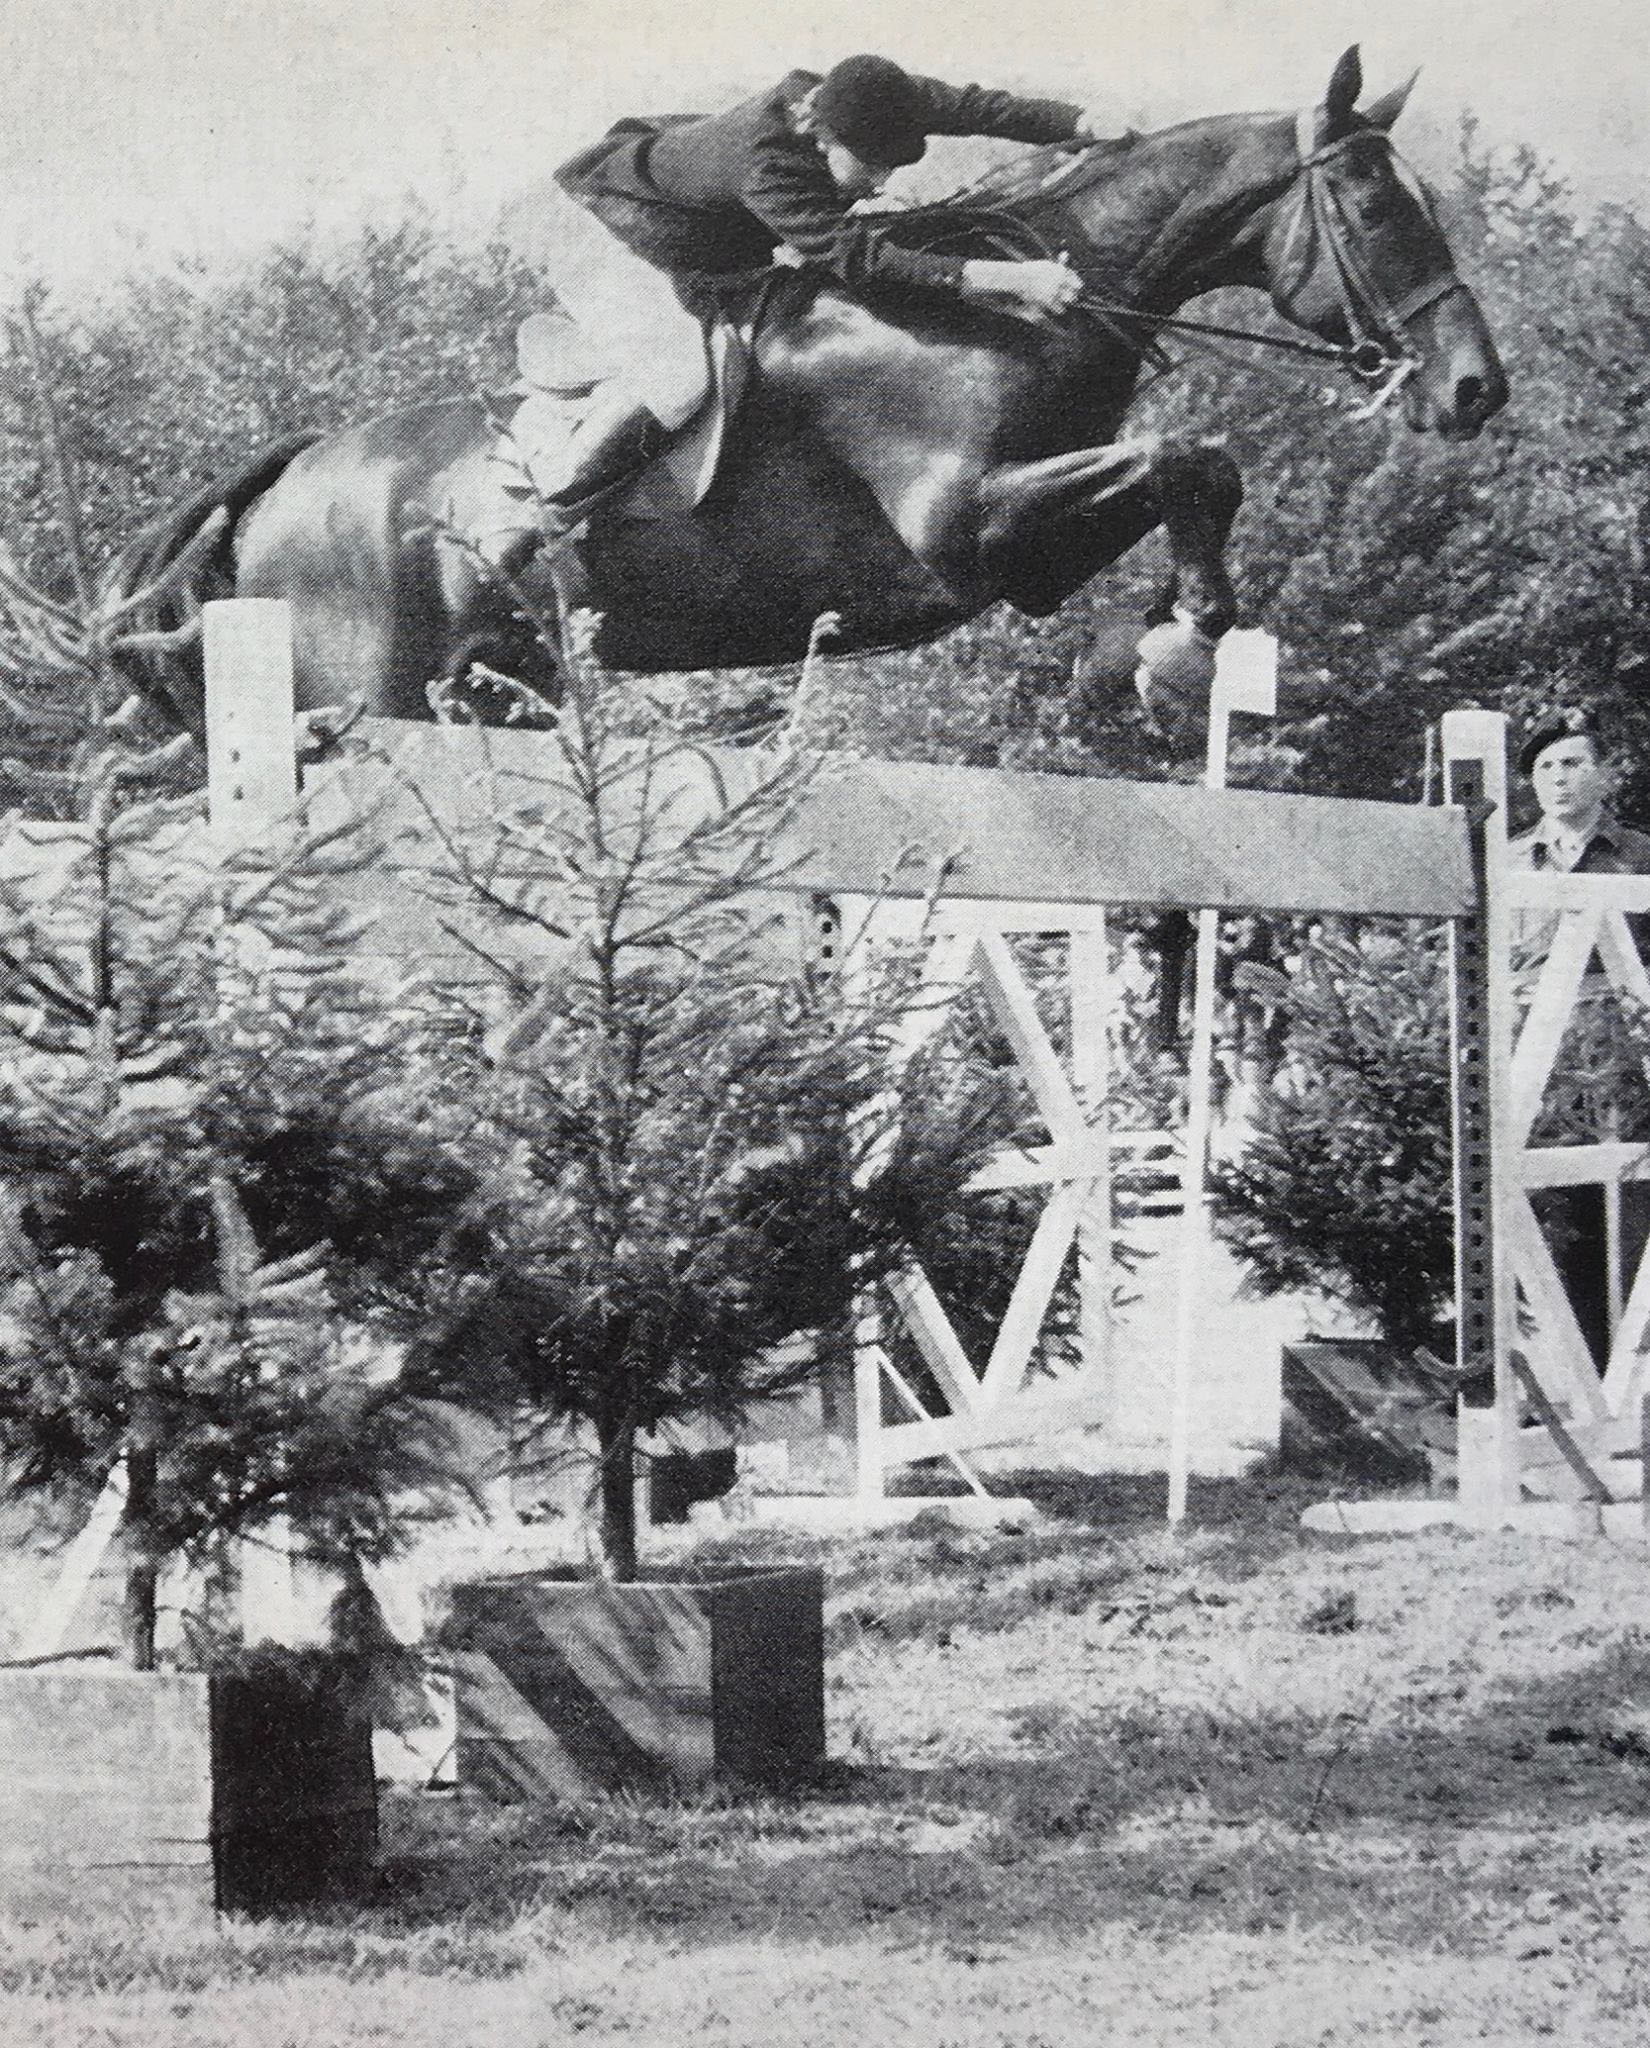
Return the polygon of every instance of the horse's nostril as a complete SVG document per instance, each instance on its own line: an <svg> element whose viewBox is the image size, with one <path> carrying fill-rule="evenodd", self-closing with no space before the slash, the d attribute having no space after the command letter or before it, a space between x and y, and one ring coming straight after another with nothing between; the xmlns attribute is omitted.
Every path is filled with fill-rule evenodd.
<svg viewBox="0 0 1650 2048"><path fill-rule="evenodd" d="M1455 381L1455 417L1461 424L1476 428L1483 425L1498 412L1507 400L1507 384L1497 365L1492 364L1487 371L1464 374Z"/></svg>

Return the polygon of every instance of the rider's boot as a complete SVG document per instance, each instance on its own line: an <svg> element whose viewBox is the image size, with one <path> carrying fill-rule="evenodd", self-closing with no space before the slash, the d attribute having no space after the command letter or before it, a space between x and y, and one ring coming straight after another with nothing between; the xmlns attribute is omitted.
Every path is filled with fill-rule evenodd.
<svg viewBox="0 0 1650 2048"><path fill-rule="evenodd" d="M668 434L650 407L616 393L597 402L575 430L567 456L568 467L561 481L543 494L556 530L564 532L578 524L593 502L634 475L661 449Z"/></svg>

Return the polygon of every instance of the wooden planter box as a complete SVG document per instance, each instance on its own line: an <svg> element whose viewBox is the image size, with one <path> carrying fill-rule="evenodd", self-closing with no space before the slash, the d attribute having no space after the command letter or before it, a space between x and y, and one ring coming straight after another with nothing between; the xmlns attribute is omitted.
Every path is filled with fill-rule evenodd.
<svg viewBox="0 0 1650 2048"><path fill-rule="evenodd" d="M459 1780L502 1799L562 1798L621 1788L694 1788L720 1777L780 1791L811 1780L825 1761L823 1573L815 1568L781 1568L698 1577L680 1573L622 1585L540 1573L456 1587L444 1639L457 1680Z"/></svg>
<svg viewBox="0 0 1650 2048"><path fill-rule="evenodd" d="M1286 1468L1311 1472L1333 1469L1376 1483L1423 1483L1454 1454L1456 1384L1431 1365L1379 1339L1307 1338L1283 1347L1281 1371L1283 1410L1280 1448Z"/></svg>
<svg viewBox="0 0 1650 2048"><path fill-rule="evenodd" d="M304 1903L358 1884L370 1870L377 1834L370 1722L331 1697L284 1675L226 1676L132 1670L79 1662L0 1673L0 1872L11 1885L85 1884L123 1872L226 1909L259 1913Z"/></svg>

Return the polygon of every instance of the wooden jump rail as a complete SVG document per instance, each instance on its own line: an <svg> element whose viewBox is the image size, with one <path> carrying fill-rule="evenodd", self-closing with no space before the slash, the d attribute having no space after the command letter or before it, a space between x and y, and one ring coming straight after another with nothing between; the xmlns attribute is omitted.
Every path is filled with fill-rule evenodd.
<svg viewBox="0 0 1650 2048"><path fill-rule="evenodd" d="M1051 1131L1051 1146L998 1161L996 1183L1044 1186L1047 1200L990 1361L975 1370L920 1272L895 1291L894 1307L950 1412L925 1413L889 1357L886 1330L869 1318L860 1331L857 1409L860 1499L875 1502L893 1465L1019 1439L1030 1426L1104 1414L1109 1333L1111 1164L1106 1133L1085 1106L1106 1093L1107 911L1115 906L1417 918L1451 926L1459 1370L1494 1381L1494 1409L1463 1419L1465 1490L1491 1520L1516 1512L1528 1457L1520 1370L1532 1373L1567 1435L1554 1463L1596 1455L1640 1388L1639 1344L1650 1324L1650 1277L1633 1286L1610 1375L1590 1385L1524 1190L1540 1179L1650 1177L1629 1147L1542 1158L1524 1144L1587 955L1600 950L1621 983L1650 997L1621 913L1650 909L1650 879L1514 877L1506 865L1505 727L1499 715L1468 710L1444 719L1445 804L1428 806L865 760L836 763L809 786L787 831L785 889L894 936L907 932L943 864L947 881L930 932L931 978L948 987L977 976ZM243 600L206 607L210 792L214 828L234 842L265 833L294 802L290 641L284 606ZM356 803L391 786L412 797L402 821L458 832L486 823L490 808L542 799L555 770L554 739L541 733L369 720L361 728L384 765L320 770L315 802ZM1064 934L1069 948L1070 1058L1056 1054L1008 943L1015 933ZM1065 1385L1027 1384L1040 1326L1073 1244L1077 1248L1084 1360ZM1559 916L1551 984L1517 1034L1508 945L1514 911L1535 907ZM684 753L682 775L702 777L706 804L747 791L764 769L749 749ZM413 891L380 890L385 951L439 949L439 937ZM1519 1343L1520 1301L1539 1323L1539 1344ZM900 1423L883 1422L885 1387L912 1412Z"/></svg>

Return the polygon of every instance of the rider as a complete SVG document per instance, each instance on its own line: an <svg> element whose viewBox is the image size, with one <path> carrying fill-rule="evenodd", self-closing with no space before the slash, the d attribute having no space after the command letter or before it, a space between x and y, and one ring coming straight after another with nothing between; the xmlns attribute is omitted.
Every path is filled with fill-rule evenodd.
<svg viewBox="0 0 1650 2048"><path fill-rule="evenodd" d="M1069 308L1082 289L1077 275L1059 261L963 259L902 249L852 209L881 190L895 169L917 162L930 135L984 136L1032 144L1099 139L1091 118L1073 103L1024 99L972 85L957 87L908 73L886 58L860 54L821 75L799 70L721 115L624 121L556 171L557 182L610 232L557 290L564 305L600 345L615 370L573 437L551 500L572 508L621 478L699 407L707 384L703 322L725 288L780 259L823 270L860 293L933 290L984 303L1037 324L1053 320Z"/></svg>

